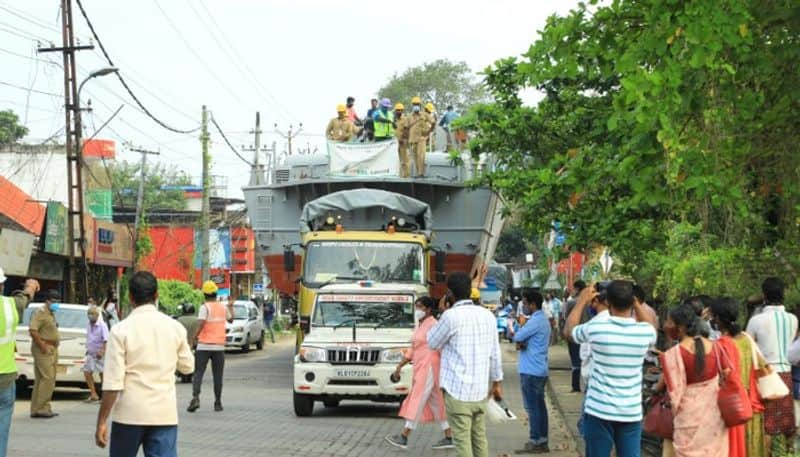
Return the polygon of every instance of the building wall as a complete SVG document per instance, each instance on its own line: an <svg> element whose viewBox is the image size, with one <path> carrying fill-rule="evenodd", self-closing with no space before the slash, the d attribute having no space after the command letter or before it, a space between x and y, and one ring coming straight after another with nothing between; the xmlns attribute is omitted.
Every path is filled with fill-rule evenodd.
<svg viewBox="0 0 800 457"><path fill-rule="evenodd" d="M158 279L171 279L189 282L193 280L194 232L193 226L153 226L148 229L153 246L153 252L139 262L139 267L152 272Z"/></svg>

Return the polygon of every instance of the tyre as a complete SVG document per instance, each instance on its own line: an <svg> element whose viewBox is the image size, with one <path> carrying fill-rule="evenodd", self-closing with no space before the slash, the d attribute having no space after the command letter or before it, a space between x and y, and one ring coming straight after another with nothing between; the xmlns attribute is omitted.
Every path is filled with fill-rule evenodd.
<svg viewBox="0 0 800 457"><path fill-rule="evenodd" d="M323 401L324 408L337 408L340 404L340 400L327 400Z"/></svg>
<svg viewBox="0 0 800 457"><path fill-rule="evenodd" d="M243 340L243 344L241 348L241 352L244 353L248 353L250 350L250 344L251 346L250 339L250 335L248 334Z"/></svg>
<svg viewBox="0 0 800 457"><path fill-rule="evenodd" d="M297 417L308 417L312 415L314 406L314 400L312 396L303 394L299 394L295 392L293 395L293 401L294 411Z"/></svg>
<svg viewBox="0 0 800 457"><path fill-rule="evenodd" d="M259 339L256 343L256 346L257 350L263 350L264 346L265 340L264 332L262 331Z"/></svg>

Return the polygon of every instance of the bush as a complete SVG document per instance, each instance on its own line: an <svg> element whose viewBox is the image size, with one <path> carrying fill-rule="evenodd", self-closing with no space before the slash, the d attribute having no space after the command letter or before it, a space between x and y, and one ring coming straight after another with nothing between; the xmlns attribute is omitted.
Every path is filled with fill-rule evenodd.
<svg viewBox="0 0 800 457"><path fill-rule="evenodd" d="M190 302L197 307L203 303L204 297L202 293L199 289L195 289L189 284L185 282L176 280L158 280L159 304L166 309L168 314L178 314L179 305L186 302Z"/></svg>

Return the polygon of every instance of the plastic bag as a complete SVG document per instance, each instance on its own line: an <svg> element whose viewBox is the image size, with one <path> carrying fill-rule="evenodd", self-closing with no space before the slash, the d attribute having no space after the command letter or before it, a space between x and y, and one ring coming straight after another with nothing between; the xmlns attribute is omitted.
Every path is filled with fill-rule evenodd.
<svg viewBox="0 0 800 457"><path fill-rule="evenodd" d="M487 406L487 411L488 421L491 423L503 423L512 421L517 419L517 417L505 404L502 400L490 399Z"/></svg>

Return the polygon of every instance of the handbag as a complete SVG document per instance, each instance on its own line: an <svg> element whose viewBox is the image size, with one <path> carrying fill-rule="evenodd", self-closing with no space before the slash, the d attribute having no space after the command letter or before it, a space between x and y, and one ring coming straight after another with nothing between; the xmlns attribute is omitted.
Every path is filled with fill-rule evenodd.
<svg viewBox="0 0 800 457"><path fill-rule="evenodd" d="M486 414L490 423L504 423L516 420L517 416L507 407L503 401L492 398L488 401Z"/></svg>
<svg viewBox="0 0 800 457"><path fill-rule="evenodd" d="M649 401L649 407L643 422L643 429L645 433L664 439L672 440L674 431L673 414L668 395L664 394L654 394Z"/></svg>
<svg viewBox="0 0 800 457"><path fill-rule="evenodd" d="M749 421L753 415L752 405L749 397L741 382L740 377L735 375L735 372L725 374L722 369L720 360L723 356L727 362L727 366L732 366L731 362L723 348L716 344L714 346L717 361L719 381L719 389L717 401L720 412L727 427L731 427L743 424Z"/></svg>
<svg viewBox="0 0 800 457"><path fill-rule="evenodd" d="M757 383L757 389L762 400L777 400L788 396L790 392L788 388L777 372L776 372L767 364L759 368L759 360L763 359L763 356L758 348L756 343L749 334L745 333L749 339L751 344L753 361L753 367L756 375Z"/></svg>

